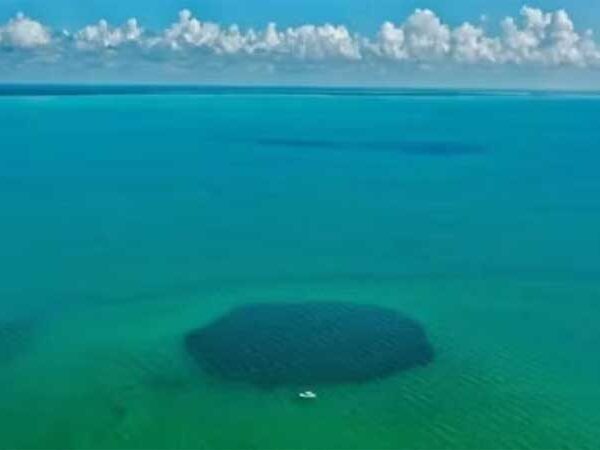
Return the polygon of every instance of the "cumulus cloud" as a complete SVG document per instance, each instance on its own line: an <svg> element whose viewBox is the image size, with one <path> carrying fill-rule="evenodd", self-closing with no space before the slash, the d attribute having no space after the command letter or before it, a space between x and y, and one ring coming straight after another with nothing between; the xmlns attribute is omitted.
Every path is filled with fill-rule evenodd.
<svg viewBox="0 0 600 450"><path fill-rule="evenodd" d="M594 42L592 32L588 30L582 33L577 32L573 23L566 11L562 10L549 13L525 6L521 9L520 19L509 17L502 21L500 35L490 37L482 27L467 22L451 30L431 10L418 10L403 23L397 26L389 22L382 25L377 40L370 47L379 55L400 61L434 61L458 64L502 64L558 66L577 66L581 67L596 66L600 63L600 47Z"/></svg>
<svg viewBox="0 0 600 450"><path fill-rule="evenodd" d="M138 44L142 38L143 30L139 27L136 19L133 18L128 20L125 24L119 27L111 27L105 20L101 20L95 25L87 26L75 34L74 39L75 46L79 49L84 50L116 49L125 44L130 43Z"/></svg>
<svg viewBox="0 0 600 450"><path fill-rule="evenodd" d="M508 17L501 22L499 32L492 35L484 28L486 21L476 24L464 23L454 27L447 24L432 10L418 9L401 23L385 22L374 36L361 35L340 24L305 25L292 28L279 28L274 22L261 29L242 29L235 25L226 26L198 19L188 10L181 11L177 20L164 30L146 31L134 18L121 25L112 25L103 20L78 30L57 32L21 13L0 27L0 48L22 50L26 58L40 51L55 53L55 58L44 60L56 63L80 59L90 61L97 55L97 62L104 61L101 55L123 56L123 64L132 66L141 59L146 63L154 61L187 61L187 67L215 60L269 63L271 68L290 63L326 64L330 62L352 66L450 66L516 66L600 68L600 48L590 30L579 31L565 10L549 12L525 6L517 18Z"/></svg>
<svg viewBox="0 0 600 450"><path fill-rule="evenodd" d="M359 38L351 35L346 27L327 24L321 26L307 25L280 31L275 23L270 23L264 30L256 31L252 29L243 32L235 25L225 28L216 23L202 22L195 18L188 9L179 13L179 21L167 29L160 38L150 39L146 42L150 47L166 46L174 50L199 49L218 55L227 55L288 57L301 59L320 60L331 58L338 58L352 60L360 59L360 51Z"/></svg>
<svg viewBox="0 0 600 450"><path fill-rule="evenodd" d="M38 22L27 17L22 13L18 13L15 18L11 19L4 26L0 26L0 45L7 47L19 49L30 49L45 46L51 44L51 32L45 26Z"/></svg>
<svg viewBox="0 0 600 450"><path fill-rule="evenodd" d="M406 21L401 27L404 35L404 48L408 58L420 61L440 60L446 56L450 50L451 46L450 38L451 34L449 27L443 23L435 13L429 10L416 10Z"/></svg>
<svg viewBox="0 0 600 450"><path fill-rule="evenodd" d="M502 22L504 51L506 59L517 63L532 62L547 64L570 64L585 65L589 62L593 62L593 54L587 54L583 45L590 36L587 32L583 37L576 32L572 21L564 10L560 10L553 13L545 13L540 10L527 7L523 7L521 14L524 20L522 26L518 25L513 18L507 18ZM587 56L592 56L592 60L587 60Z"/></svg>

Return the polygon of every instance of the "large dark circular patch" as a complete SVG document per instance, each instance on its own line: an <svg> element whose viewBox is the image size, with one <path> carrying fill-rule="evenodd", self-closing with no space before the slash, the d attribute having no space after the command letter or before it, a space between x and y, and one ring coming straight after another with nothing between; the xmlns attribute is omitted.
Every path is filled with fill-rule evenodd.
<svg viewBox="0 0 600 450"><path fill-rule="evenodd" d="M210 374L229 380L247 382L263 386L286 385L309 385L325 383L359 382L391 375L397 372L428 364L433 359L434 351L419 323L393 310L371 306L331 302L333 303L257 304L240 307L205 327L191 332L185 337L185 347L194 360Z"/></svg>

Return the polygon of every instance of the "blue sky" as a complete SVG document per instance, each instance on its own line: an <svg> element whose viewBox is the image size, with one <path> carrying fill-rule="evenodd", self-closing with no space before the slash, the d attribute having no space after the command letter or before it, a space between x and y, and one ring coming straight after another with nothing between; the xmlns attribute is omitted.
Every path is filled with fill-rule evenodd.
<svg viewBox="0 0 600 450"><path fill-rule="evenodd" d="M488 87L600 87L600 0L540 0L529 2L522 0L448 0L0 0L0 81L90 81L236 83L443 85L460 85Z"/></svg>
<svg viewBox="0 0 600 450"><path fill-rule="evenodd" d="M566 8L575 21L584 28L600 28L600 0L539 0L535 1L515 0L227 0L1 0L0 5L0 18L6 19L18 11L22 11L43 21L51 23L58 27L76 27L104 18L111 22L121 22L130 17L136 17L153 28L163 27L172 21L178 11L185 8L192 10L203 19L228 23L234 22L244 26L261 26L273 20L283 25L295 25L326 22L342 23L362 32L374 31L384 20L401 20L417 8L430 8L449 21L457 24L466 20L475 21L483 14L496 21L507 15L514 15L524 4L547 10Z"/></svg>
<svg viewBox="0 0 600 450"><path fill-rule="evenodd" d="M483 13L496 22L504 16L513 15L525 4L547 10L566 8L575 21L584 28L600 28L600 0L540 0L527 2L523 0L1 0L0 5L0 18L6 19L15 13L21 11L59 27L76 27L104 18L111 22L121 22L131 17L136 17L149 26L157 28L167 25L180 9L188 8L204 19L227 23L234 22L244 26L261 26L273 20L285 26L325 22L343 23L361 32L374 31L384 20L401 20L417 8L430 8L454 24L467 20L476 21Z"/></svg>

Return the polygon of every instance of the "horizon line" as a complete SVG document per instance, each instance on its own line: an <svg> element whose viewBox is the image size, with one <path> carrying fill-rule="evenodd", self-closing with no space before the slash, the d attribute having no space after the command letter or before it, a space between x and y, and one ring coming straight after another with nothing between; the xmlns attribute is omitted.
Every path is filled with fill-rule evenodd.
<svg viewBox="0 0 600 450"><path fill-rule="evenodd" d="M204 93L219 94L227 94L228 90L243 94L261 93L286 95L291 94L314 93L346 95L365 93L376 95L402 96L435 94L442 95L457 94L480 95L536 95L540 96L553 95L600 95L600 89L538 88L514 88L500 87L496 88L441 86L375 86L291 84L223 84L124 82L0 82L0 97L31 96L81 96L122 95L132 94L139 95L166 94L200 94Z"/></svg>

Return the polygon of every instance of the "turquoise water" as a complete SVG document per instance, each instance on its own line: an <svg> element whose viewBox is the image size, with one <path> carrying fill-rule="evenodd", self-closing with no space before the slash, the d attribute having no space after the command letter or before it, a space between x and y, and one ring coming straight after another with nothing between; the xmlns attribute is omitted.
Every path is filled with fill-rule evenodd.
<svg viewBox="0 0 600 450"><path fill-rule="evenodd" d="M344 448L365 449L597 448L600 437L600 192L600 97L577 95L488 95L454 92L389 94L258 90L165 95L17 96L0 98L0 250L0 448L202 448L219 449ZM267 390L217 379L202 372L183 350L183 335L239 306L260 302L310 302L315 301L361 303L395 309L420 321L437 353L432 364L372 382L315 387L320 399L309 404L297 402L295 390L283 387Z"/></svg>

